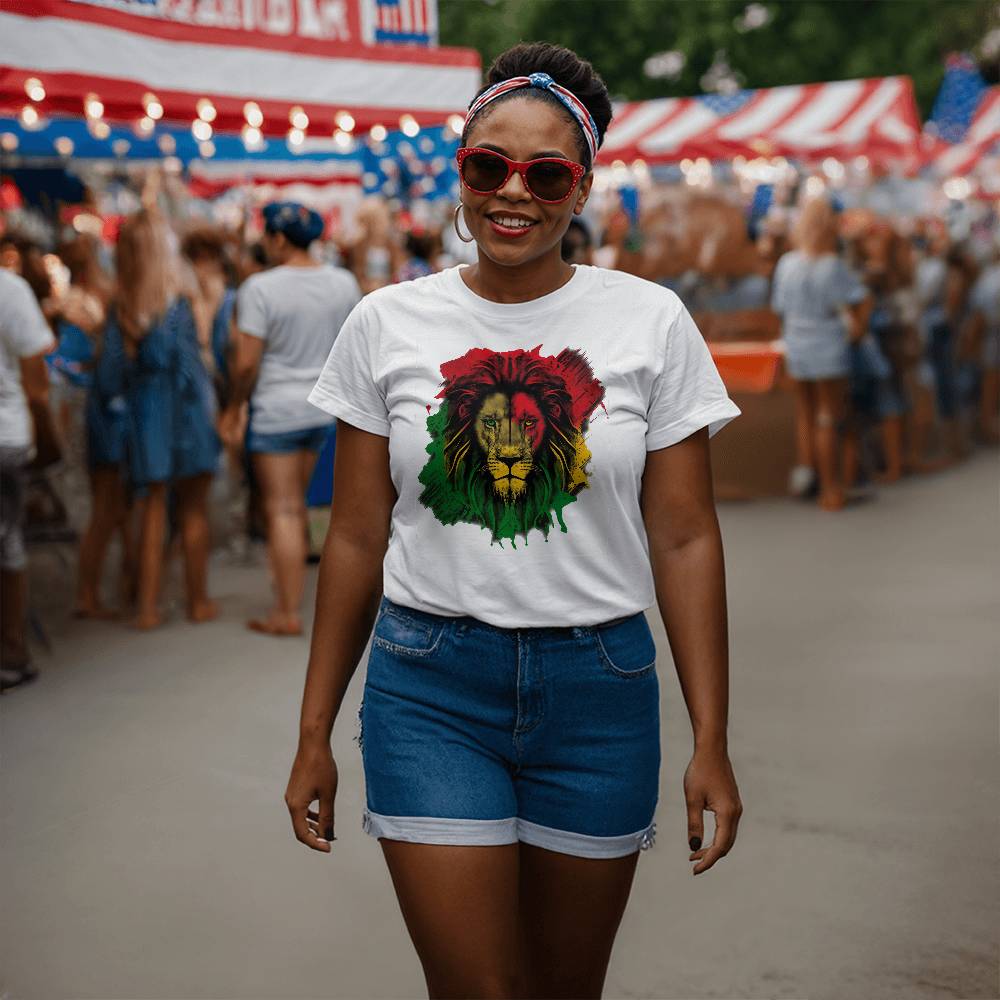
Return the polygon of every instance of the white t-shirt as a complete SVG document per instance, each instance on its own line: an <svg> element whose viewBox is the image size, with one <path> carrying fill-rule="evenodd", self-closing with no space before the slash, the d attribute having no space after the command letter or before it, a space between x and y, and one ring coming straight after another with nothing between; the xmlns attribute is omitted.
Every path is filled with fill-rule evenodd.
<svg viewBox="0 0 1000 1000"><path fill-rule="evenodd" d="M327 265L306 268L282 266L250 276L239 289L237 303L237 325L240 330L265 341L260 368L250 402L250 424L259 433L282 433L320 426L331 421L307 402L307 396L320 372L343 322L363 294L351 271Z"/></svg>
<svg viewBox="0 0 1000 1000"><path fill-rule="evenodd" d="M20 360L55 347L54 337L27 282L20 276L0 268L0 447L21 448L31 446L33 439L33 429L25 395L21 383Z"/></svg>
<svg viewBox="0 0 1000 1000"><path fill-rule="evenodd" d="M460 266L371 292L351 311L309 400L347 423L389 438L391 475L398 494L384 566L384 594L394 602L438 614L471 616L502 627L592 625L650 608L656 599L639 499L646 451L671 446L706 425L711 436L741 412L728 396L702 336L676 294L654 283L620 272L580 264L564 286L531 301L509 304L485 300L464 284Z"/></svg>

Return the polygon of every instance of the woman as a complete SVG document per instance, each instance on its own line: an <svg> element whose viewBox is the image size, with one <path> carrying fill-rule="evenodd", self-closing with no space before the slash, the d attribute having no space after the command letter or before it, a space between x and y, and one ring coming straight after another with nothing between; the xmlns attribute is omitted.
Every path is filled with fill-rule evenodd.
<svg viewBox="0 0 1000 1000"><path fill-rule="evenodd" d="M795 383L797 466L793 471L790 485L793 493L804 494L811 486L813 468L819 470L819 505L825 510L839 510L847 503L841 467L839 429L845 420L850 359L849 344L864 332L862 313L867 294L863 286L837 254L837 232L835 212L827 198L813 198L803 205L792 236L795 249L780 257L773 278L771 306L781 316L786 368Z"/></svg>
<svg viewBox="0 0 1000 1000"><path fill-rule="evenodd" d="M210 545L207 500L220 449L215 429L216 409L212 384L202 360L191 302L178 294L177 264L167 238L166 225L154 207L142 209L121 225L116 252L116 293L94 382L103 401L123 393L129 412L128 452L130 483L140 493L136 628L151 629L162 623L159 604L167 520L167 490L172 486L176 493L179 527L184 555L187 615L192 622L205 622L217 617L217 606L207 595L207 563Z"/></svg>
<svg viewBox="0 0 1000 1000"><path fill-rule="evenodd" d="M80 542L74 616L84 618L109 618L115 615L100 599L100 588L107 545L117 530L122 543L122 597L131 600L134 553L129 523L127 497L122 474L126 454L127 412L122 395L105 401L93 390L93 370L101 349L101 340L112 290L99 262L97 242L90 236L82 235L61 246L59 253L70 274L70 289L56 303L59 346L52 363L68 381L85 392L84 415L87 465L91 497L89 519Z"/></svg>
<svg viewBox="0 0 1000 1000"><path fill-rule="evenodd" d="M363 829L380 841L431 996L600 996L614 937L630 891L639 851L654 843L660 752L657 652L644 612L658 596L695 732L695 751L684 778L693 873L709 868L733 846L741 805L727 750L727 640L722 547L712 498L708 437L740 412L729 400L702 337L675 295L644 279L561 260L562 236L591 193L593 158L612 115L606 87L589 63L561 47L538 43L517 45L492 63L488 86L471 104L459 150L464 220L478 246L478 262L372 292L353 310L310 398L339 417L334 504L322 561L298 750L285 796L297 839L317 851L330 852L338 774L328 746L331 726L374 623L374 638L360 717L367 795ZM704 808L717 816L713 840L702 848Z"/></svg>
<svg viewBox="0 0 1000 1000"><path fill-rule="evenodd" d="M306 401L307 396L348 313L362 296L357 282L348 270L316 262L309 249L324 230L319 214L295 203L274 203L265 207L265 250L276 267L248 278L239 290L236 308L238 332L230 371L228 404L220 428L228 445L236 448L243 434L242 417L245 401L250 400L250 416L246 444L262 494L267 524L268 545L276 602L268 615L247 621L249 629L275 636L301 635L301 612L307 551L306 491L319 454L331 429L332 418Z"/></svg>

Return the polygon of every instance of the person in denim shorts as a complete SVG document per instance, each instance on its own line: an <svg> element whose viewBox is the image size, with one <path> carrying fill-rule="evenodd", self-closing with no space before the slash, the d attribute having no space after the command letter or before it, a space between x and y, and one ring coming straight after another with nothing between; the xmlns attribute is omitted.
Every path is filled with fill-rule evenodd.
<svg viewBox="0 0 1000 1000"><path fill-rule="evenodd" d="M302 633L301 606L304 591L307 529L306 495L318 458L332 430L333 419L310 404L306 398L349 311L361 297L361 289L349 270L317 262L309 249L324 229L322 216L295 202L275 202L264 207L265 232L263 245L274 268L249 276L239 290L236 305L236 332L230 368L227 405L220 423L224 441L235 450L244 445L261 491L267 523L268 548L274 587L274 605L267 614L247 620L248 629L273 636L294 636ZM243 411L249 401L249 419L244 440Z"/></svg>
<svg viewBox="0 0 1000 1000"><path fill-rule="evenodd" d="M741 412L728 397L702 336L674 292L629 274L561 260L561 240L591 192L593 159L612 115L606 88L590 64L559 46L530 42L498 56L485 87L470 105L457 158L463 193L454 220L460 238L478 243L478 261L372 291L349 314L309 399L339 420L333 509L322 558L297 752L285 796L297 840L318 852L332 851L337 772L329 740L346 688L372 636L357 732L367 788L361 828L380 843L431 997L599 997L640 852L654 844L660 773L660 695L656 646L644 611L658 601L694 729L694 753L684 778L689 856L698 875L732 848L742 807L727 748L727 635L722 547L712 494L708 438ZM716 814L712 841L702 847L704 810Z"/></svg>

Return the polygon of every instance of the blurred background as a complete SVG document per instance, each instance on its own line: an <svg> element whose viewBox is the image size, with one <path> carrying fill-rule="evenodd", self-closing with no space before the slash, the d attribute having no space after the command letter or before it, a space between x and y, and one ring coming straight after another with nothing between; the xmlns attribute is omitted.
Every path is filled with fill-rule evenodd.
<svg viewBox="0 0 1000 1000"><path fill-rule="evenodd" d="M731 748L746 809L736 850L698 887L688 885L681 776L691 750L688 723L657 614L664 720L660 842L645 854L609 973L607 997L998 997L997 585L997 445L1000 440L1000 6L996 2L660 0L0 0L0 463L4 476L1 997L396 997L424 995L421 977L380 854L359 827L364 790L353 719L365 673L359 668L333 734L341 780L333 857L309 856L292 838L282 798L294 750L317 562L331 505L335 427L321 427L319 460L303 479L255 463L245 433L250 373L236 336L249 282L286 263L327 265L343 277L342 309L374 289L476 259L451 226L459 191L454 158L466 109L493 57L522 39L563 43L594 64L612 92L615 115L597 159L592 198L563 241L565 260L624 270L674 290L695 317L742 416L712 442L713 472L727 554L733 679ZM128 327L168 284L205 435L195 488L180 474L148 491L127 452L129 422L182 390L128 379ZM793 332L809 304L795 260L823 255L837 259L827 287L850 343L842 397L829 432ZM286 526L272 515L279 494L301 504L302 577L289 582L269 567ZM308 233L270 224L273 203L290 204ZM150 551L160 583L142 582Z"/></svg>

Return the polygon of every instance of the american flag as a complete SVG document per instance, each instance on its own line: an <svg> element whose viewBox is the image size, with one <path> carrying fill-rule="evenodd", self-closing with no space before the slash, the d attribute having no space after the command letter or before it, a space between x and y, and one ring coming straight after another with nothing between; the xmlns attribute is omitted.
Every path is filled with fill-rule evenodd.
<svg viewBox="0 0 1000 1000"><path fill-rule="evenodd" d="M372 30L372 41L379 43L431 45L437 45L437 0L364 0L371 6Z"/></svg>
<svg viewBox="0 0 1000 1000"><path fill-rule="evenodd" d="M965 137L984 91L988 88L970 55L963 53L953 53L947 57L945 74L927 125L927 130L938 135L943 140L950 143L960 143Z"/></svg>
<svg viewBox="0 0 1000 1000"><path fill-rule="evenodd" d="M748 90L726 95L658 99L615 104L614 117L597 158L600 163L643 158L650 164L676 162L686 158L728 159L735 156L844 157L859 155L891 157L913 149L921 126L909 77L886 77Z"/></svg>
<svg viewBox="0 0 1000 1000"><path fill-rule="evenodd" d="M970 173L985 155L1000 142L1000 86L989 87L982 78L974 61L967 54L958 53L948 56L943 81L924 132L924 148L928 151L926 159L940 175L955 176Z"/></svg>

